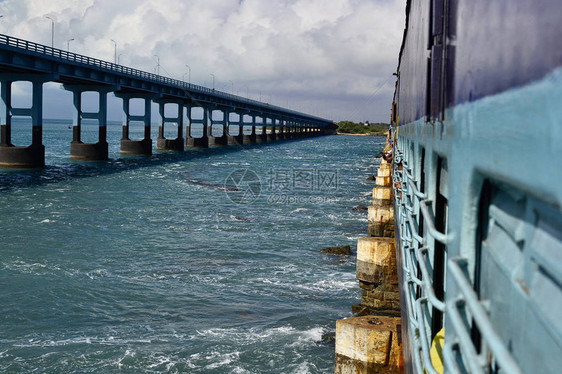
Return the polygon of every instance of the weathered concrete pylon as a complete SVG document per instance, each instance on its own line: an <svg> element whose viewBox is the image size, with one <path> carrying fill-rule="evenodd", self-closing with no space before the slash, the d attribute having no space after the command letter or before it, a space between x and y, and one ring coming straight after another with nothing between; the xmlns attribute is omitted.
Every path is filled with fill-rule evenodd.
<svg viewBox="0 0 562 374"><path fill-rule="evenodd" d="M155 101L159 104L159 110L161 121L159 128L157 142L157 150L164 150L183 151L185 142L183 135L184 117L184 101L180 100L159 99ZM177 137L174 139L167 139L165 136L165 127L166 123L175 123L177 126ZM173 117L166 117L165 112L165 104L177 104L177 114Z"/></svg>
<svg viewBox="0 0 562 374"><path fill-rule="evenodd" d="M244 144L252 144L256 143L256 134L255 130L256 124L256 115L253 114L249 116L252 118L251 125L251 133L248 135L244 135ZM246 123L244 122L243 122L244 124Z"/></svg>
<svg viewBox="0 0 562 374"><path fill-rule="evenodd" d="M188 106L188 112L189 128L186 132L187 138L187 147L192 148L209 148L209 108L205 106L200 106L203 110L203 119L193 119L192 109L196 106ZM201 124L203 128L201 137L192 137L192 126L195 124Z"/></svg>
<svg viewBox="0 0 562 374"><path fill-rule="evenodd" d="M108 93L118 90L119 86L101 86L73 85L65 84L62 88L73 93L74 112L73 127L73 138L70 144L70 154L71 158L79 159L89 161L103 161L108 159L107 124L107 97ZM92 119L97 120L99 128L97 143L83 143L81 137L82 119ZM82 94L85 92L97 92L99 95L98 104L98 112L85 112L82 108Z"/></svg>
<svg viewBox="0 0 562 374"><path fill-rule="evenodd" d="M151 94L134 93L122 92L116 92L115 95L123 100L123 129L121 143L121 154L142 155L152 155L151 125L151 100L158 99L161 95ZM129 136L130 130L130 125L131 121L143 122L144 126L144 137L140 140L131 140ZM140 99L144 100L144 115L131 115L130 108L130 99Z"/></svg>
<svg viewBox="0 0 562 374"><path fill-rule="evenodd" d="M228 119L229 112L225 111L222 112L222 120L215 119L215 112L218 110L210 110L210 117L209 140L209 146L224 146L228 145L228 137L227 133ZM213 136L213 125L219 125L221 130L221 136Z"/></svg>
<svg viewBox="0 0 562 374"><path fill-rule="evenodd" d="M52 75L26 74L0 74L0 80L1 84L0 93L0 120L2 121L0 143L0 166L27 167L41 167L45 165L45 148L42 142L43 108L43 84L58 78ZM12 136L11 132L13 116L22 116L31 117L32 127L32 143L28 146L16 146L12 144ZM27 81L32 83L32 104L31 108L14 108L12 105L12 84L18 81Z"/></svg>

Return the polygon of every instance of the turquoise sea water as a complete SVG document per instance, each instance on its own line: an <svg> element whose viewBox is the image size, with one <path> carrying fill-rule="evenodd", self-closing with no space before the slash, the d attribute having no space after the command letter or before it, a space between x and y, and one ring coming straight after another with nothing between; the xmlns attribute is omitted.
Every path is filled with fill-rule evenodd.
<svg viewBox="0 0 562 374"><path fill-rule="evenodd" d="M161 152L149 157L119 157L120 126L108 127L111 161L104 163L85 163L68 160L71 131L66 124L50 123L43 128L48 167L40 171L0 170L0 372L13 373L329 373L333 371L335 319L351 316L350 307L360 299L354 272L355 257L343 258L320 254L322 247L350 244L354 249L356 238L366 235L366 213L351 210L359 204L368 205L372 183L365 178L374 174L383 139L372 137L332 136L240 148L232 147L177 153ZM224 188L228 176L237 170L249 170L260 179L257 191L255 180ZM236 200L245 192L251 191L249 198Z"/></svg>

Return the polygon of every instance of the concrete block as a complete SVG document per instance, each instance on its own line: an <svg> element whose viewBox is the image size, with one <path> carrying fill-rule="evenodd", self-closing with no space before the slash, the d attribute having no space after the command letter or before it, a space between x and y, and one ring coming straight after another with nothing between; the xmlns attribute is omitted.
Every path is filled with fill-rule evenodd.
<svg viewBox="0 0 562 374"><path fill-rule="evenodd" d="M365 316L369 315L371 316L375 315L377 316L396 317L400 317L400 309L395 309L375 308L371 306L363 304L353 304L352 307L352 312L357 316Z"/></svg>
<svg viewBox="0 0 562 374"><path fill-rule="evenodd" d="M374 205L368 207L368 220L373 223L376 222L385 223L394 221L394 211L393 207L388 205L384 206L378 206Z"/></svg>
<svg viewBox="0 0 562 374"><path fill-rule="evenodd" d="M393 238L395 235L394 230L395 228L393 220L389 222L369 222L367 230L368 234L373 237L378 237Z"/></svg>
<svg viewBox="0 0 562 374"><path fill-rule="evenodd" d="M375 179L376 183L378 186L391 187L392 185L392 180L391 176L377 176Z"/></svg>
<svg viewBox="0 0 562 374"><path fill-rule="evenodd" d="M340 320L336 321L336 357L335 374L357 374L380 373L401 373L403 367L400 344L398 338L401 322L400 318L395 317L371 316L366 316Z"/></svg>
<svg viewBox="0 0 562 374"><path fill-rule="evenodd" d="M379 167L381 169L392 169L392 163L390 163L383 159L382 158Z"/></svg>
<svg viewBox="0 0 562 374"><path fill-rule="evenodd" d="M357 260L382 266L390 266L391 260L395 255L395 243L394 239L388 238L359 238L357 244Z"/></svg>
<svg viewBox="0 0 562 374"><path fill-rule="evenodd" d="M399 292L397 285L390 285L396 290L392 291L385 291L376 289L371 291L367 290L361 290L361 304L369 307L375 310L379 311L383 310L388 311L396 311L397 314L400 311Z"/></svg>
<svg viewBox="0 0 562 374"><path fill-rule="evenodd" d="M377 174L377 176L382 177L391 177L392 173L392 169L390 168L379 168Z"/></svg>
<svg viewBox="0 0 562 374"><path fill-rule="evenodd" d="M362 238L358 240L357 253L356 276L360 281L375 284L383 290L394 290L395 285L397 285L397 271L395 249L395 243L393 238L385 238L374 237L370 238ZM382 294L379 298L383 299Z"/></svg>
<svg viewBox="0 0 562 374"><path fill-rule="evenodd" d="M378 187L373 188L373 199L383 199L387 200L391 199L392 191L393 190L389 187L384 187L376 186Z"/></svg>

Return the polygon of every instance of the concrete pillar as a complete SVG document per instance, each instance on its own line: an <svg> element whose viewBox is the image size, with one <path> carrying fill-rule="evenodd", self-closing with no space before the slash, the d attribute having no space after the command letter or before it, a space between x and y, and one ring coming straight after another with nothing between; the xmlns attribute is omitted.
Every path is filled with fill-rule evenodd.
<svg viewBox="0 0 562 374"><path fill-rule="evenodd" d="M71 158L90 161L101 161L108 160L107 123L107 97L108 93L118 90L120 87L110 86L65 85L63 85L63 89L73 92L74 113L73 134L73 139L70 145L70 154ZM94 119L98 121L99 130L97 143L83 143L81 139L81 128L83 119ZM84 112L82 109L82 94L89 91L99 93L99 105L98 112Z"/></svg>
<svg viewBox="0 0 562 374"><path fill-rule="evenodd" d="M279 125L278 130L276 134L276 139L279 140L284 140L285 138L285 133L284 122L283 120L279 120Z"/></svg>
<svg viewBox="0 0 562 374"><path fill-rule="evenodd" d="M228 144L231 145L243 145L244 143L243 128L243 114L242 114L235 112L235 113L238 117L238 121L230 121L230 116L228 119L228 127L230 130L230 126L238 126L239 130L237 135L235 136L228 134Z"/></svg>
<svg viewBox="0 0 562 374"><path fill-rule="evenodd" d="M183 135L184 117L184 102L180 100L167 100L161 99L156 101L159 105L159 111L161 122L158 131L157 146L157 150L183 151L185 142ZM166 123L177 123L177 137L174 139L167 139L165 136L165 127ZM177 104L177 114L173 117L166 117L165 112L165 104Z"/></svg>
<svg viewBox="0 0 562 374"><path fill-rule="evenodd" d="M261 121L255 125L261 129L260 133L256 135L256 142L259 143L266 143L267 141L266 123L267 121L265 117L261 116Z"/></svg>
<svg viewBox="0 0 562 374"><path fill-rule="evenodd" d="M192 148L209 148L209 132L210 130L208 120L209 122L209 108L202 106L203 110L203 118L197 120L192 118L192 106L189 106L188 109L189 133L185 135L187 135L187 147ZM192 137L192 124L202 124L203 128L202 137Z"/></svg>
<svg viewBox="0 0 562 374"><path fill-rule="evenodd" d="M392 187L380 186L376 186L373 190L372 196L373 198L373 205L390 205L392 202L391 197L392 199Z"/></svg>
<svg viewBox="0 0 562 374"><path fill-rule="evenodd" d="M255 131L256 121L256 117L255 115L251 115L252 120L251 125L251 134L249 135L244 135L244 144L252 144L256 143L256 135Z"/></svg>
<svg viewBox="0 0 562 374"><path fill-rule="evenodd" d="M399 336L401 325L401 319L397 317L373 316L365 316L339 320L336 323L336 353L335 374L347 374L398 373L403 372L403 365L401 353L401 342Z"/></svg>
<svg viewBox="0 0 562 374"><path fill-rule="evenodd" d="M292 135L290 131L291 129L288 122L286 121L285 120L285 124L283 128L283 139L287 140L290 139L291 139Z"/></svg>
<svg viewBox="0 0 562 374"><path fill-rule="evenodd" d="M359 239L357 245L357 253L356 276L360 283L362 293L361 304L353 306L353 311L361 315L369 314L393 316L399 317L400 313L400 307L395 246L394 238L371 237Z"/></svg>
<svg viewBox="0 0 562 374"><path fill-rule="evenodd" d="M268 135L267 133L267 141L270 142L277 140L276 127L277 120L274 118L272 118L271 127L271 131Z"/></svg>
<svg viewBox="0 0 562 374"><path fill-rule="evenodd" d="M121 142L121 154L142 155L152 155L151 125L151 103L152 99L156 99L160 97L155 94L130 93L116 92L115 95L123 100L123 130ZM129 137L129 129L131 121L138 121L144 123L144 137L140 140L131 140ZM136 98L144 100L144 115L131 115L130 110L130 100Z"/></svg>
<svg viewBox="0 0 562 374"><path fill-rule="evenodd" d="M44 75L12 74L0 74L1 89L0 94L0 120L2 124L0 128L0 166L5 166L31 168L43 167L45 164L45 148L42 143L43 101L43 83L54 79L54 76ZM31 118L32 126L32 143L28 146L14 146L12 143L11 129L12 123L12 116L27 116ZM32 104L31 108L14 108L12 105L12 84L17 81L30 81L32 84Z"/></svg>
<svg viewBox="0 0 562 374"><path fill-rule="evenodd" d="M291 123L287 121L286 124L287 125L285 128L285 139L292 139L294 134L293 133L293 128Z"/></svg>
<svg viewBox="0 0 562 374"><path fill-rule="evenodd" d="M395 246L395 239L382 236L393 236L394 213L389 189L391 185L390 172L386 165L382 165L379 174L385 184L377 185L373 191L373 206L368 207L369 230L370 234L382 234L375 237L359 238L357 245L357 257L356 274L361 290L361 303L352 307L353 312L363 317L353 318L337 321L336 330L336 374L351 373L402 373L404 369L402 361L400 303Z"/></svg>
<svg viewBox="0 0 562 374"><path fill-rule="evenodd" d="M228 137L226 128L227 126L227 117L230 113L227 111L223 111L223 116L222 120L215 120L213 117L214 110L210 110L210 117L209 140L209 146L224 146L228 145ZM212 129L215 124L221 125L221 136L213 136Z"/></svg>
<svg viewBox="0 0 562 374"><path fill-rule="evenodd" d="M393 238L395 226L394 225L394 210L392 205L388 205L373 205L368 207L368 234L374 237L380 237Z"/></svg>

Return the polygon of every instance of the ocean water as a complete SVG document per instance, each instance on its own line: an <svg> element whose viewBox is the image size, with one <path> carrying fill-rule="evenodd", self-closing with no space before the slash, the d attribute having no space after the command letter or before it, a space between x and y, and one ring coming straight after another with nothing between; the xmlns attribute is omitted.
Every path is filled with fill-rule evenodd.
<svg viewBox="0 0 562 374"><path fill-rule="evenodd" d="M360 204L368 205L372 183L365 178L374 174L383 139L374 137L333 136L252 146L188 150L182 153L157 152L151 157L121 157L118 152L121 127L108 127L111 161L103 163L75 162L68 158L71 131L66 123L51 123L44 125L47 168L37 171L0 169L0 373L333 373L335 320L351 316L350 306L360 299L354 272L355 256L339 257L319 253L322 247L350 244L355 250L355 241L366 234L366 213L351 209ZM85 126L85 132L95 132L97 128Z"/></svg>

